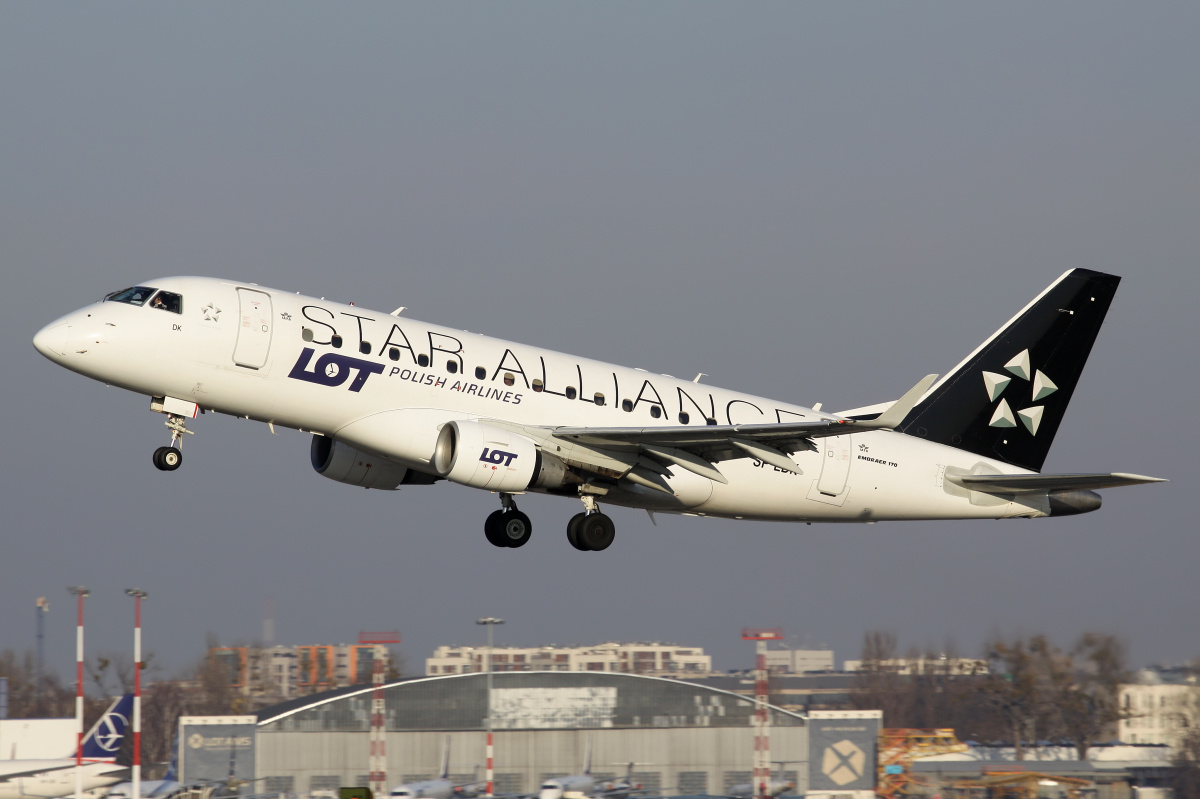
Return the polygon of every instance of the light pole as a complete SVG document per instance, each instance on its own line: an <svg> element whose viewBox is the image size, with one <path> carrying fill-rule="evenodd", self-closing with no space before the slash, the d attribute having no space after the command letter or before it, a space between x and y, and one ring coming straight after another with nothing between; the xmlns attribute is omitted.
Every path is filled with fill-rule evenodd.
<svg viewBox="0 0 1200 799"><path fill-rule="evenodd" d="M132 799L141 799L140 789L141 775L141 680L142 663L141 646L141 601L149 596L144 590L134 588L124 590L127 595L134 597L135 601L134 670L134 703L133 712Z"/></svg>
<svg viewBox="0 0 1200 799"><path fill-rule="evenodd" d="M491 702L493 681L491 664L493 643L493 631L495 626L505 623L503 619L491 617L487 617L477 620L477 624L486 626L488 642L486 656L487 691L486 736L486 796L493 797L494 774L493 767L494 761L492 717L492 706Z"/></svg>
<svg viewBox="0 0 1200 799"><path fill-rule="evenodd" d="M68 588L69 592L77 598L77 630L76 641L77 645L76 716L77 747L76 754L75 785L75 799L82 799L82 751L83 729L83 683L84 621L84 600L91 592L84 586L74 586Z"/></svg>

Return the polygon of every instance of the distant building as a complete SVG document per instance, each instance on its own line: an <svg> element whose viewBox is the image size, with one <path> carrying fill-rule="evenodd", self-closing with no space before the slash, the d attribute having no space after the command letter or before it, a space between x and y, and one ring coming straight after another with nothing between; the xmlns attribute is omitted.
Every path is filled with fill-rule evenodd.
<svg viewBox="0 0 1200 799"><path fill-rule="evenodd" d="M768 670L775 673L796 674L801 674L809 672L829 672L834 670L834 650L820 649L782 649L768 649L766 653L766 662Z"/></svg>
<svg viewBox="0 0 1200 799"><path fill-rule="evenodd" d="M880 670L909 675L916 674L985 675L990 672L987 661L972 658L950 657L943 655L938 657L896 658L879 661ZM862 660L845 660L843 670L847 672L856 672L862 669Z"/></svg>
<svg viewBox="0 0 1200 799"><path fill-rule="evenodd" d="M222 665L228 675L229 685L242 695L281 699L328 689L370 682L375 645L334 645L214 647L209 650L209 656Z"/></svg>
<svg viewBox="0 0 1200 799"><path fill-rule="evenodd" d="M1188 731L1200 723L1200 685L1194 672L1183 669L1155 669L1142 669L1137 673L1133 683L1121 685L1119 691L1120 710L1123 717L1118 723L1117 736L1121 742L1132 744L1165 744L1176 748Z"/></svg>
<svg viewBox="0 0 1200 799"><path fill-rule="evenodd" d="M693 676L711 673L711 659L701 648L655 643L607 643L586 647L560 647L556 646L528 647L494 647L491 651L491 670L496 672L561 671L580 671L629 673L649 675L670 675ZM487 647L471 646L439 646L426 661L426 675L443 675L485 672Z"/></svg>

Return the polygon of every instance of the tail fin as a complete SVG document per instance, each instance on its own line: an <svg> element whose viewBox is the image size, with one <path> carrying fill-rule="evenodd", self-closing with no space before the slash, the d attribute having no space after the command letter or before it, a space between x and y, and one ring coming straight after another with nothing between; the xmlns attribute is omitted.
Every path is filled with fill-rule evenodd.
<svg viewBox="0 0 1200 799"><path fill-rule="evenodd" d="M441 769L439 779L444 780L448 780L450 765L450 751L451 737L448 733L444 738L443 755Z"/></svg>
<svg viewBox="0 0 1200 799"><path fill-rule="evenodd" d="M928 395L907 416L898 428L906 433L1035 471L1040 471L1121 278L1085 269L1075 269L1065 273L933 387Z"/></svg>
<svg viewBox="0 0 1200 799"><path fill-rule="evenodd" d="M585 756L584 760L583 771L583 775L590 775L591 771L592 757L592 737L589 735L586 740Z"/></svg>
<svg viewBox="0 0 1200 799"><path fill-rule="evenodd" d="M125 733L132 715L133 703L134 698L132 694L126 694L115 701L91 729L83 740L82 757L86 760L113 760L120 751Z"/></svg>

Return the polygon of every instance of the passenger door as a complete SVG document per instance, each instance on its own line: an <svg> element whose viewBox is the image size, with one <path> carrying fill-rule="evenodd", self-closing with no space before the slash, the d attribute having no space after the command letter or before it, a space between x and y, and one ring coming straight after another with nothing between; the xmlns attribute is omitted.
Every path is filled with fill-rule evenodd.
<svg viewBox="0 0 1200 799"><path fill-rule="evenodd" d="M272 305L270 296L264 292L240 287L237 289L240 309L238 333L233 358L236 365L252 369L260 369L266 364L269 354L272 331Z"/></svg>

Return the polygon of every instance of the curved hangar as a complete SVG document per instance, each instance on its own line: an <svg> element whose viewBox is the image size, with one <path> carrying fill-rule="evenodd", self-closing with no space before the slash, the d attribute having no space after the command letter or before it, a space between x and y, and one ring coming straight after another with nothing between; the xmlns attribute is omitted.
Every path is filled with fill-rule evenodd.
<svg viewBox="0 0 1200 799"><path fill-rule="evenodd" d="M495 794L533 793L546 778L581 773L590 739L593 775L599 780L621 778L633 762L633 778L650 794L724 794L734 785L750 782L754 748L753 701L743 696L677 680L620 673L584 672L493 672ZM265 709L258 714L256 773L280 791L299 794L367 783L371 686L356 686L309 696ZM385 686L388 786L437 777L447 736L450 741L450 780L465 782L484 779L487 678L484 673L405 679ZM771 759L787 763L782 775L801 795L807 786L808 733L804 716L771 707Z"/></svg>

